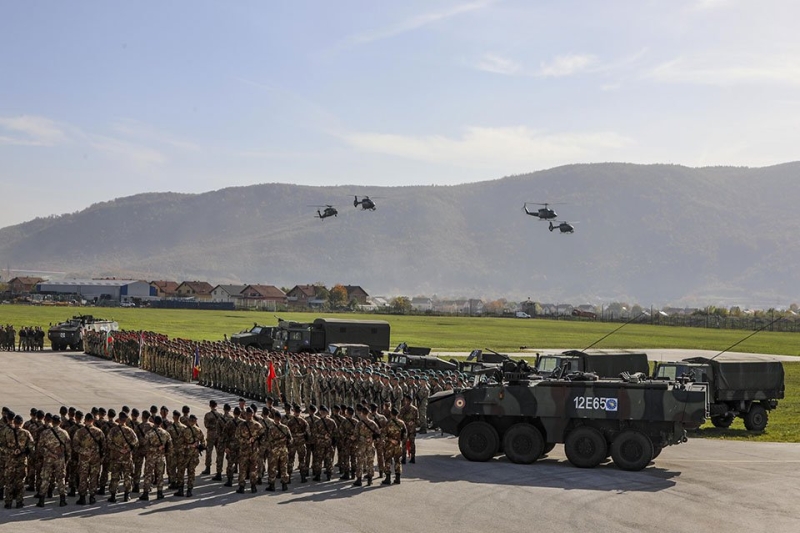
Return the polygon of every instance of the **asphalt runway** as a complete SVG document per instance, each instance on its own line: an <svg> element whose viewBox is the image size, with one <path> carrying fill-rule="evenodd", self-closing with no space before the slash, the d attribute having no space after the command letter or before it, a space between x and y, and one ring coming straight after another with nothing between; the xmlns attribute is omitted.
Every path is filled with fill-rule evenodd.
<svg viewBox="0 0 800 533"><path fill-rule="evenodd" d="M199 476L193 499L170 496L160 501L109 504L102 498L97 505L77 507L71 497L69 506L61 508L51 498L44 509L35 507L32 493L27 493L24 509L0 510L0 532L129 532L168 531L177 533L226 531L393 532L442 531L481 532L597 532L650 531L683 533L701 531L796 533L800 528L800 444L730 442L699 439L665 449L653 465L640 472L623 472L610 463L589 471L575 468L567 463L561 446L533 465L515 465L500 457L488 463L469 463L459 455L456 438L431 434L418 439L417 465L406 465L401 486L353 488L345 481L299 484L296 478L289 491L239 495L204 476ZM31 405L54 413L63 403L86 410L92 406L148 408L152 404L178 408L186 403L202 419L209 399L231 402L236 398L203 387L177 382L146 372L84 355L43 352L34 354L0 352L0 403L26 415Z"/></svg>

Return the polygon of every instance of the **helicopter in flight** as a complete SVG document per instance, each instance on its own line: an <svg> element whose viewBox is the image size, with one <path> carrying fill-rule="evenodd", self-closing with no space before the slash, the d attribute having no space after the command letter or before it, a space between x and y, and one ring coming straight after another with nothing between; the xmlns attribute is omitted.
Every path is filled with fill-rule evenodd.
<svg viewBox="0 0 800 533"><path fill-rule="evenodd" d="M557 225L554 225L552 220L549 224L549 229L551 232L557 229L562 233L574 233L574 226L566 221L558 223ZM558 220L554 222L559 222Z"/></svg>
<svg viewBox="0 0 800 533"><path fill-rule="evenodd" d="M338 211L331 205L326 205L322 206L309 206L312 207L325 208L321 211L317 209L317 215L319 219L324 219L332 216L336 217L338 215Z"/></svg>
<svg viewBox="0 0 800 533"><path fill-rule="evenodd" d="M361 206L362 210L370 210L374 211L376 209L376 205L374 201L368 196L363 196L361 200L358 199L358 196L354 196L353 204L355 208Z"/></svg>
<svg viewBox="0 0 800 533"><path fill-rule="evenodd" d="M557 218L557 213L548 205L556 205L558 204L541 203L529 202L525 202L523 206L524 212L528 215L536 217L541 220L549 220ZM532 210L528 210L527 206L528 204L544 206L537 209Z"/></svg>

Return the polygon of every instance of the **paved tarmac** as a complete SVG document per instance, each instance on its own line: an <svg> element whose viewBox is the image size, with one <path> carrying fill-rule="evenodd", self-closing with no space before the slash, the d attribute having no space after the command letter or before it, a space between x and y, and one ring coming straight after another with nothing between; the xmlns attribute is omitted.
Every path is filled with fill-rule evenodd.
<svg viewBox="0 0 800 533"><path fill-rule="evenodd" d="M469 463L459 455L456 438L429 434L419 439L417 465L407 465L401 486L354 488L347 482L293 484L288 493L238 495L200 475L193 499L170 496L162 501L109 504L102 499L97 505L82 507L71 505L60 509L52 499L43 509L36 508L30 492L23 510L0 510L0 532L131 532L168 531L176 533L234 531L385 532L450 531L473 532L614 532L632 531L686 532L704 531L794 533L800 530L800 444L730 442L700 439L665 449L654 465L635 473L619 471L610 463L589 471L575 468L568 464L560 446L534 465L515 465L500 457L488 463ZM205 412L209 398L231 402L234 398L200 386L176 382L136 369L82 355L43 353L32 354L0 352L0 403L25 414L32 405L52 412L64 404L86 409L94 405L119 408L122 404L142 408L164 404L172 408L187 404L200 416Z"/></svg>

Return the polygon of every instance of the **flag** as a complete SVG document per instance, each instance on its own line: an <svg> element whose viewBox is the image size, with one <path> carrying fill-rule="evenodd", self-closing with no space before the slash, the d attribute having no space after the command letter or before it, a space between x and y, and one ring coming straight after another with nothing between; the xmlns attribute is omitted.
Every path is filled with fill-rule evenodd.
<svg viewBox="0 0 800 533"><path fill-rule="evenodd" d="M195 347L194 362L192 376L192 380L197 380L199 376L201 371L200 364L200 359L199 348L198 346Z"/></svg>
<svg viewBox="0 0 800 533"><path fill-rule="evenodd" d="M267 391L271 393L272 391L272 381L276 378L276 374L273 363L270 359L269 365L268 372L266 379Z"/></svg>
<svg viewBox="0 0 800 533"><path fill-rule="evenodd" d="M141 331L139 337L139 358L138 358L140 367L142 364L142 356L144 341L144 331Z"/></svg>

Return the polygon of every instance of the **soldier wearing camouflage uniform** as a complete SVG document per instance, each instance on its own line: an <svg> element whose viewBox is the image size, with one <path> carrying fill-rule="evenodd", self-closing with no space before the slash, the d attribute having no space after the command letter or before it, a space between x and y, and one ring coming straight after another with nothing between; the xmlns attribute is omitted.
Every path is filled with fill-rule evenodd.
<svg viewBox="0 0 800 533"><path fill-rule="evenodd" d="M184 445L183 438L183 430L186 426L180 422L180 411L174 410L172 414L173 418L172 422L165 422L167 431L169 432L173 445L171 449L171 453L167 456L167 471L170 482L170 488L174 489L178 487L178 470L179 466L183 460Z"/></svg>
<svg viewBox="0 0 800 533"><path fill-rule="evenodd" d="M370 418L370 414L368 409L359 404L356 409L359 419L359 423L356 429L356 446L355 450L356 464L355 481L352 486L362 486L362 477L366 476L368 486L372 484L372 480L374 472L374 448L373 439L380 435L380 429L376 423Z"/></svg>
<svg viewBox="0 0 800 533"><path fill-rule="evenodd" d="M221 445L223 430L224 432L225 416L217 411L217 403L214 399L209 402L210 410L204 416L203 422L206 430L206 445L205 468L202 474L207 475L211 474L212 453L215 453L216 463L216 474L212 479L216 481L221 480L221 473L224 456L224 450Z"/></svg>
<svg viewBox="0 0 800 533"><path fill-rule="evenodd" d="M73 437L72 446L78 456L77 468L78 472L78 487L79 499L76 503L83 506L87 503L86 496L89 495L89 503L94 504L99 479L101 462L105 452L105 436L101 430L94 426L94 416L90 413L86 413L84 420L84 425L76 431Z"/></svg>
<svg viewBox="0 0 800 533"><path fill-rule="evenodd" d="M407 432L403 450L402 464L405 464L407 452L410 455L410 462L415 463L416 446L415 442L416 434L416 430L419 420L419 412L417 408L412 405L410 395L403 396L403 405L399 412L399 418L405 423Z"/></svg>
<svg viewBox="0 0 800 533"><path fill-rule="evenodd" d="M109 496L108 501L112 503L116 502L116 494L121 479L123 483L123 501L128 501L130 492L132 488L133 457L138 441L137 437L134 431L126 425L128 415L122 411L119 415L119 424L112 424L107 436L107 443L109 459L110 475Z"/></svg>
<svg viewBox="0 0 800 533"><path fill-rule="evenodd" d="M379 412L377 404L371 403L369 406L372 416L372 418L381 430L378 437L374 439L373 443L375 448L378 473L378 477L382 477L388 470L385 459L386 455L385 448L385 429L388 423L388 418Z"/></svg>
<svg viewBox="0 0 800 533"><path fill-rule="evenodd" d="M336 423L327 416L329 412L326 406L320 406L320 416L315 420L312 431L314 440L314 453L312 470L314 475L313 480L320 481L323 463L325 468L326 478L329 481L332 475L332 471L333 455L335 443L335 437L337 429Z"/></svg>
<svg viewBox="0 0 800 533"><path fill-rule="evenodd" d="M385 455L386 459L385 474L385 478L381 483L387 485L392 484L391 476L392 462L394 465L395 479L394 483L399 485L402 471L401 460L403 453L403 446L406 439L406 427L403 421L397 417L398 413L397 409L392 408L390 412L390 416L385 429Z"/></svg>
<svg viewBox="0 0 800 533"><path fill-rule="evenodd" d="M69 435L65 430L60 427L61 419L59 415L53 415L52 420L52 425L46 427L41 430L38 444L42 461L42 468L40 477L38 507L45 507L45 493L50 497L52 493L49 489L51 483L55 485L60 497L60 506L66 506L66 488L65 484L66 470L66 464L71 454L71 445Z"/></svg>
<svg viewBox="0 0 800 533"><path fill-rule="evenodd" d="M195 479L196 468L199 464L199 457L205 448L205 439L202 431L197 426L197 420L196 415L192 414L188 416L188 425L184 426L182 430L182 440L184 447L182 455L182 460L178 467L178 473L177 478L178 490L175 495L178 496L184 496L184 477L187 481L186 486L187 490L185 495L191 498Z"/></svg>
<svg viewBox="0 0 800 533"><path fill-rule="evenodd" d="M306 447L307 442L310 436L310 431L308 423L301 415L301 407L295 403L292 407L293 414L286 419L286 424L289 428L292 434L292 441L288 450L288 466L287 468L290 478L292 473L296 455L301 482L306 482L308 474L308 466L306 462L306 456L307 452Z"/></svg>
<svg viewBox="0 0 800 533"><path fill-rule="evenodd" d="M288 448L292 443L293 439L291 431L286 425L282 423L282 418L280 412L274 411L272 415L273 419L273 424L267 437L269 460L268 482L267 491L275 491L275 480L280 475L283 492L287 490L290 478L288 471L288 461L289 455Z"/></svg>
<svg viewBox="0 0 800 533"><path fill-rule="evenodd" d="M250 479L251 492L257 492L257 476L258 464L260 460L259 452L260 448L260 443L264 434L264 426L252 418L254 413L249 407L245 412L245 420L239 423L236 429L235 436L237 441L239 454L239 463L238 468L239 472L237 493L244 493L247 480Z"/></svg>
<svg viewBox="0 0 800 533"><path fill-rule="evenodd" d="M23 418L17 414L13 419L11 427L4 432L0 446L4 449L6 458L4 467L5 481L4 493L5 509L11 509L12 501L16 499L16 508L23 508L24 484L28 463L28 458L34 454L34 439L30 432L22 428Z"/></svg>
<svg viewBox="0 0 800 533"><path fill-rule="evenodd" d="M157 490L157 499L163 499L164 476L166 461L166 454L169 452L172 445L172 440L168 432L161 427L163 423L161 416L157 415L153 418L153 426L151 430L144 432L144 441L143 445L145 452L145 460L143 486L143 491L138 500L148 501L150 492L153 482L155 482Z"/></svg>
<svg viewBox="0 0 800 533"><path fill-rule="evenodd" d="M357 435L356 430L359 422L354 416L355 410L351 407L344 407L345 414L339 427L339 436L341 440L339 442L340 449L339 462L342 473L340 480L350 480L354 478L356 469L355 448Z"/></svg>

